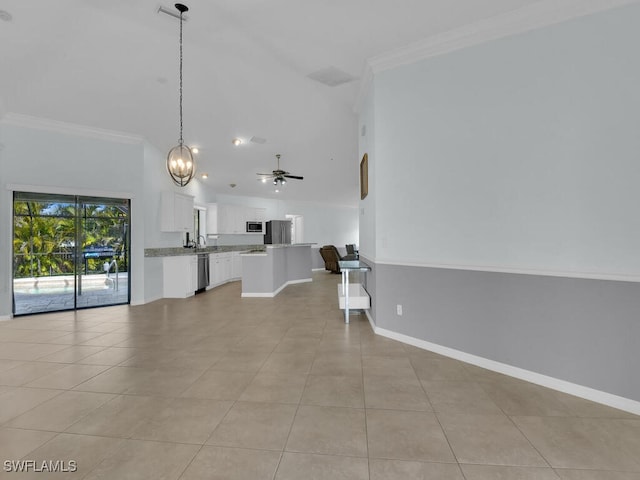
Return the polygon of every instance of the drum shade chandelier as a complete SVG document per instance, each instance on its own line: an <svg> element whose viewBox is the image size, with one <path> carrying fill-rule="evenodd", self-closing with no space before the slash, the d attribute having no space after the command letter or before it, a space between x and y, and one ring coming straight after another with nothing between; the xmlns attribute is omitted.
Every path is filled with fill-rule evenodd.
<svg viewBox="0 0 640 480"><path fill-rule="evenodd" d="M179 104L180 132L179 143L170 150L167 156L167 171L176 185L184 187L195 177L196 167L190 147L184 144L183 135L183 14L188 11L188 6L176 2L175 7L180 12L179 49Z"/></svg>

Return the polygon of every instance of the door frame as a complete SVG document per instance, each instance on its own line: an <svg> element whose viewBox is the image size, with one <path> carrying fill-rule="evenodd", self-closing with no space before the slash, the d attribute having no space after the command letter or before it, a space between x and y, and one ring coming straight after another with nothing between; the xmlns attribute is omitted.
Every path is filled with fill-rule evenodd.
<svg viewBox="0 0 640 480"><path fill-rule="evenodd" d="M7 315L3 315L0 310L0 320L13 318L13 267L13 200L15 192L27 192L57 195L71 195L85 197L101 197L123 199L128 199L130 203L129 221L130 221L129 244L129 305L141 305L146 303L144 296L144 247L143 243L144 235L144 208L140 196L130 191L117 191L55 186L10 183L6 185L5 196L7 200L5 213L7 220L6 234L2 240L6 241L5 259L7 267L4 280L7 286L4 292L4 302L0 300L0 306L4 304L8 307ZM3 241L0 241L0 250L2 250Z"/></svg>

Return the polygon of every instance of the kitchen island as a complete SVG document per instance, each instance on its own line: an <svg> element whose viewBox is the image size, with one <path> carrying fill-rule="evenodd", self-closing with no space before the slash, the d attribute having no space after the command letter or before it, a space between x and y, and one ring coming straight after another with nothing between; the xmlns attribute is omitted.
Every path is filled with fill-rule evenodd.
<svg viewBox="0 0 640 480"><path fill-rule="evenodd" d="M242 297L274 297L288 285L297 283L312 282L311 246L315 243L302 243L298 244L263 245L264 250L241 253L242 263Z"/></svg>

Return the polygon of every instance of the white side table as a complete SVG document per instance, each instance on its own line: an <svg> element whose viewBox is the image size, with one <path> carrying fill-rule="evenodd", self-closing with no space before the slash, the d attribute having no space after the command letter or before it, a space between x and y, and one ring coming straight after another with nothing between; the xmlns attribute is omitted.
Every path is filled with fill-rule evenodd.
<svg viewBox="0 0 640 480"><path fill-rule="evenodd" d="M362 272L367 272L371 271L371 267L357 260L343 261L338 262L342 275L342 284L338 286L339 294L339 300L340 308L344 307L345 323L349 324L349 311L350 307L361 309L366 309L370 308L370 298L363 286L357 283L349 286L349 273L353 271Z"/></svg>

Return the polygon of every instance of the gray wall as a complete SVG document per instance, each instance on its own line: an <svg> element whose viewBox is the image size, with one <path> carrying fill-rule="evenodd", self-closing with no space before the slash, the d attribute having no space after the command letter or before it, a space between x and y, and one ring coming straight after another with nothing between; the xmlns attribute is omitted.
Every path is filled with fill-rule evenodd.
<svg viewBox="0 0 640 480"><path fill-rule="evenodd" d="M640 338L640 284L635 283L473 271L377 265L374 277L369 277L369 287L375 281L372 294L375 299L374 315L378 327L527 370L639 401L640 397L640 377L637 373L640 357L638 342ZM403 304L403 316L396 316L396 304Z"/></svg>

